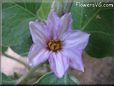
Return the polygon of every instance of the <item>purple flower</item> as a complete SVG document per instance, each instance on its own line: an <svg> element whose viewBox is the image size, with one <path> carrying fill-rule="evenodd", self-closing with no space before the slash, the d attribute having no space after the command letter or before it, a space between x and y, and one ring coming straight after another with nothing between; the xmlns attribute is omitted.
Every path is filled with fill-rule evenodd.
<svg viewBox="0 0 114 86"><path fill-rule="evenodd" d="M30 50L28 57L28 63L33 67L39 64L40 64L48 59L50 66L51 69L55 74L57 76L60 78L62 77L69 67L69 66L75 69L77 69L81 71L84 71L84 68L82 60L82 54L83 50L86 46L88 42L89 36L90 35L84 32L79 31L81 30L72 30L72 22L71 13L67 13L60 17L55 13L57 12L51 11L48 16L48 18L46 22L38 21L30 21L29 26L31 35L33 40L33 44Z"/></svg>

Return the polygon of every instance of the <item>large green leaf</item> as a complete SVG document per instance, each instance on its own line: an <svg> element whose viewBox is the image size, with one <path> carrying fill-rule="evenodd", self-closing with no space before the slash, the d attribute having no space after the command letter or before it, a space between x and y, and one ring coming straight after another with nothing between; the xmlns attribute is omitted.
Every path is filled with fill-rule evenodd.
<svg viewBox="0 0 114 86"><path fill-rule="evenodd" d="M69 76L70 75L65 75L61 78L57 78L57 76L56 76L52 73L49 73L45 74L42 78L41 76L40 80L39 80L34 84L45 85L71 85L75 84L73 85L79 84L79 82L76 78L74 82L74 79Z"/></svg>
<svg viewBox="0 0 114 86"><path fill-rule="evenodd" d="M17 53L22 54L23 54L27 53L29 49L32 42L31 37L29 32L29 28L28 25L29 21L33 20L37 18L36 13L40 6L40 2L36 3L3 3L2 6L2 23L3 27L2 25L3 31L2 29L3 36L2 40L3 50L4 50L9 46L14 49Z"/></svg>
<svg viewBox="0 0 114 86"><path fill-rule="evenodd" d="M95 57L99 58L101 57L110 56L114 56L114 39L113 41L114 35L114 29L113 25L114 23L114 19L113 15L114 15L113 11L113 7L106 7L108 8L102 7L82 7L76 6L75 2L72 7L72 11L71 9L73 20L73 28L75 28L76 30L76 28L89 33L91 34L90 37L89 43L86 49L87 53L92 56ZM94 2L93 4L95 4Z"/></svg>
<svg viewBox="0 0 114 86"><path fill-rule="evenodd" d="M14 80L13 80L9 77L2 73L1 72L0 75L2 74L2 85L4 85L8 84L6 85L10 84L14 84Z"/></svg>

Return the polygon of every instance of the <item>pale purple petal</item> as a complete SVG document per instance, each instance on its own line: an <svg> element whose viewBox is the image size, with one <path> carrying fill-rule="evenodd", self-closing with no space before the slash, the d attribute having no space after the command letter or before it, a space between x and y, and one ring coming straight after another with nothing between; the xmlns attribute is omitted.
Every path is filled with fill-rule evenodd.
<svg viewBox="0 0 114 86"><path fill-rule="evenodd" d="M67 56L69 59L69 63L72 68L79 70L83 72L84 72L84 66L82 60L82 50L74 48L75 49L65 49L61 52L65 55L63 56Z"/></svg>
<svg viewBox="0 0 114 86"><path fill-rule="evenodd" d="M55 39L57 39L57 33L56 33L59 28L59 24L60 20L59 16L55 13L57 12L51 11L48 16L47 24L48 26L48 30L51 32L48 32L52 35L50 36L53 37Z"/></svg>
<svg viewBox="0 0 114 86"><path fill-rule="evenodd" d="M31 66L35 67L34 66L38 65L43 62L47 60L51 52L47 50L36 45L33 45L29 53L28 58L28 62Z"/></svg>
<svg viewBox="0 0 114 86"><path fill-rule="evenodd" d="M58 33L59 33L59 37L60 39L63 34L64 33L69 30L71 30L72 24L72 20L71 13L67 13L63 15L60 20L60 25Z"/></svg>
<svg viewBox="0 0 114 86"><path fill-rule="evenodd" d="M64 33L64 34L61 40L64 41L63 46L63 48L71 48L75 47L79 49L84 49L88 43L89 38L89 34L85 32L82 32L78 30L76 31L72 31Z"/></svg>
<svg viewBox="0 0 114 86"><path fill-rule="evenodd" d="M50 54L49 60L50 66L52 70L56 75L57 76L60 78L62 77L68 68L69 66L69 62L68 58L64 56L59 52L55 53L54 52L51 56Z"/></svg>
<svg viewBox="0 0 114 86"><path fill-rule="evenodd" d="M68 13L64 14L61 18L56 14L57 13L53 11L49 13L47 24L50 31L51 35L55 40L60 38L63 34L65 31L71 30L72 24L72 22L71 13Z"/></svg>
<svg viewBox="0 0 114 86"><path fill-rule="evenodd" d="M30 20L29 25L30 32L32 36L33 42L37 44L37 43L41 43L42 44L46 43L46 42L48 39L47 31L46 24L43 22L35 21L31 21Z"/></svg>
<svg viewBox="0 0 114 86"><path fill-rule="evenodd" d="M28 58L28 62L30 62L40 51L43 47L42 45L38 44L32 44L32 45L29 51Z"/></svg>

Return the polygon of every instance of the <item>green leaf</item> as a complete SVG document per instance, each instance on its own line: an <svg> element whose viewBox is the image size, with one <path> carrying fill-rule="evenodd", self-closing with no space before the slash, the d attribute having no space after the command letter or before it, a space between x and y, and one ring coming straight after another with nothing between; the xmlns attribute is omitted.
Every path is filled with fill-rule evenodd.
<svg viewBox="0 0 114 86"><path fill-rule="evenodd" d="M2 73L1 72L0 75L2 74L2 85L8 84L6 85L10 84L14 84L14 80L13 80L9 77Z"/></svg>
<svg viewBox="0 0 114 86"><path fill-rule="evenodd" d="M114 52L113 54L114 48L114 42L113 37L114 39L114 34L113 19L114 19L113 15L114 15L113 11L113 7L106 7L108 8L102 7L82 7L76 6L75 2L72 7L72 11L71 9L73 20L73 26L75 29L79 29L86 32L90 33L90 37L88 45L86 49L85 49L88 54L94 57L101 58L101 57L110 56L114 56ZM93 4L95 4L94 2Z"/></svg>
<svg viewBox="0 0 114 86"><path fill-rule="evenodd" d="M46 74L38 80L35 84L44 85L53 85L51 84L56 85L74 85L79 84L79 82L76 78L74 82L74 79L69 76L70 75L65 75L61 78L56 78L58 77L54 75L56 74L51 73L48 73Z"/></svg>
<svg viewBox="0 0 114 86"><path fill-rule="evenodd" d="M39 3L3 3L2 6L2 23L3 27L2 25L3 30L2 28L3 37L2 44L4 49L3 50L7 49L6 48L6 47L10 47L15 51L20 54L22 54L22 55L27 53L28 52L30 47L32 43L32 40L29 32L29 28L28 25L29 21L37 19L36 14L36 13L39 8L41 3L37 2Z"/></svg>

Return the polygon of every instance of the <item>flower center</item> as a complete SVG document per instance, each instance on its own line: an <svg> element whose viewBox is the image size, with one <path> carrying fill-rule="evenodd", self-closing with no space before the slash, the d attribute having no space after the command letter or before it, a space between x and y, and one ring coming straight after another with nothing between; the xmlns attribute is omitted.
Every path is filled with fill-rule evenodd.
<svg viewBox="0 0 114 86"><path fill-rule="evenodd" d="M61 49L61 41L51 40L48 42L48 49L54 51L56 51Z"/></svg>

